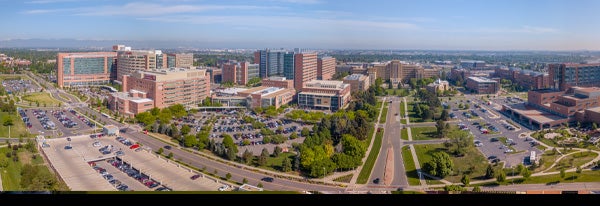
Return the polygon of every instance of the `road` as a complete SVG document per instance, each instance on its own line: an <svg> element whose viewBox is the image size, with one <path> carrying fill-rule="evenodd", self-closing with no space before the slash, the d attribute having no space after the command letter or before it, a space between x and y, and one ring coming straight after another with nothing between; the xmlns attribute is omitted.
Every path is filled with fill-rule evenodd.
<svg viewBox="0 0 600 206"><path fill-rule="evenodd" d="M400 137L401 124L400 121L400 104L401 100L397 97L392 97L388 98L393 102L388 105L388 110L386 120L384 127L384 134L380 152L370 176L368 186L379 185L372 182L374 178L380 178L381 182L378 184L384 184L388 186L401 187L407 187L408 183L402 157L402 151L403 141ZM391 169L387 167L392 167Z"/></svg>

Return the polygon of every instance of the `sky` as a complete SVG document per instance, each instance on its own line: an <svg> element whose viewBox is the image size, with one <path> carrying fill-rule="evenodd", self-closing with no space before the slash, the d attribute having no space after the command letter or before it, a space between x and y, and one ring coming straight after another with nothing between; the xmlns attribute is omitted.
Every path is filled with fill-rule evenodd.
<svg viewBox="0 0 600 206"><path fill-rule="evenodd" d="M399 0L215 0L141 0L137 1L117 0L0 0L0 40L23 39L131 40L191 42L225 48L295 48L346 49L429 49L472 50L600 50L600 1L596 0Z"/></svg>

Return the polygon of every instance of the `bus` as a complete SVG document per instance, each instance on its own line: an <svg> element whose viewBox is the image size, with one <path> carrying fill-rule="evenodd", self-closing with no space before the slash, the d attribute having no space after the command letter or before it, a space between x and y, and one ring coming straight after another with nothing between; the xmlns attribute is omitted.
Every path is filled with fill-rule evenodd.
<svg viewBox="0 0 600 206"><path fill-rule="evenodd" d="M111 119L111 118L108 114L104 113L100 113L103 114L101 115L107 118Z"/></svg>

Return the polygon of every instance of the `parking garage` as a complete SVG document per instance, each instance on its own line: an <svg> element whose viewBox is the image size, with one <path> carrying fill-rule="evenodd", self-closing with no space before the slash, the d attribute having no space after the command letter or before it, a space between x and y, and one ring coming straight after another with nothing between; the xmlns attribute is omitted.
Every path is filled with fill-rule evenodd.
<svg viewBox="0 0 600 206"><path fill-rule="evenodd" d="M509 117L514 121L519 123L531 129L546 129L562 125L563 123L568 122L568 118L564 118L526 105L523 102L518 104L513 104L509 105L505 104L502 105L502 112Z"/></svg>

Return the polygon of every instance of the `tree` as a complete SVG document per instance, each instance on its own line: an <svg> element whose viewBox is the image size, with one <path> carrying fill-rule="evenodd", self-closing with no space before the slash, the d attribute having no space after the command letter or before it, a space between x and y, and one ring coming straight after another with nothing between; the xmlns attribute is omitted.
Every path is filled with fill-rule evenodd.
<svg viewBox="0 0 600 206"><path fill-rule="evenodd" d="M461 177L461 182L462 182L464 186L468 186L470 182L470 178L466 175L463 175L462 179Z"/></svg>
<svg viewBox="0 0 600 206"><path fill-rule="evenodd" d="M310 135L310 130L306 127L304 127L301 131L301 135L304 137L308 137L306 136Z"/></svg>
<svg viewBox="0 0 600 206"><path fill-rule="evenodd" d="M506 175L504 171L502 170L500 170L499 173L496 178L497 182L504 182L506 179Z"/></svg>
<svg viewBox="0 0 600 206"><path fill-rule="evenodd" d="M290 136L288 137L293 140L294 139L298 138L297 132L292 132Z"/></svg>
<svg viewBox="0 0 600 206"><path fill-rule="evenodd" d="M196 143L198 142L195 136L193 135L185 135L184 138L184 146L187 147L192 147L198 144Z"/></svg>
<svg viewBox="0 0 600 206"><path fill-rule="evenodd" d="M577 174L581 174L582 173L582 169L581 166L577 166L576 171Z"/></svg>
<svg viewBox="0 0 600 206"><path fill-rule="evenodd" d="M243 178L242 182L243 184L247 184L248 182L249 181L245 178Z"/></svg>
<svg viewBox="0 0 600 206"><path fill-rule="evenodd" d="M191 129L187 124L186 124L182 126L181 131L180 131L182 135L186 135L190 133Z"/></svg>
<svg viewBox="0 0 600 206"><path fill-rule="evenodd" d="M447 121L448 121L449 117L449 114L447 109L443 109L445 110L442 110L442 112L440 116L440 120Z"/></svg>
<svg viewBox="0 0 600 206"><path fill-rule="evenodd" d="M491 164L488 164L488 168L487 166L486 171L485 177L488 179L495 177L495 171Z"/></svg>
<svg viewBox="0 0 600 206"><path fill-rule="evenodd" d="M522 172L524 168L523 164L518 164L516 168L516 170L517 174L521 173L521 170ZM513 174L510 175L513 176L515 175L513 171Z"/></svg>
<svg viewBox="0 0 600 206"><path fill-rule="evenodd" d="M257 187L262 188L263 188L263 184L262 183L259 183L258 182Z"/></svg>
<svg viewBox="0 0 600 206"><path fill-rule="evenodd" d="M280 153L281 155L282 149L282 148L278 146L277 145L274 149L274 150L272 154L273 157L278 157L279 155Z"/></svg>
<svg viewBox="0 0 600 206"><path fill-rule="evenodd" d="M480 187L476 185L476 186L473 187L472 191L475 192L481 192L481 188Z"/></svg>
<svg viewBox="0 0 600 206"><path fill-rule="evenodd" d="M170 152L167 157L170 159L174 158L173 157L173 154L174 153Z"/></svg>
<svg viewBox="0 0 600 206"><path fill-rule="evenodd" d="M436 152L432 154L432 159L424 165L424 170L430 174L435 176L442 177L442 178L452 173L453 168L454 166L452 161L447 153L443 152Z"/></svg>
<svg viewBox="0 0 600 206"><path fill-rule="evenodd" d="M282 171L284 172L288 172L292 170L292 163L290 159L286 157L283 161L282 164Z"/></svg>
<svg viewBox="0 0 600 206"><path fill-rule="evenodd" d="M560 170L560 177L564 179L566 174L565 170L566 169L562 168Z"/></svg>
<svg viewBox="0 0 600 206"><path fill-rule="evenodd" d="M592 129L595 130L599 127L598 126L597 123L593 122L592 125Z"/></svg>
<svg viewBox="0 0 600 206"><path fill-rule="evenodd" d="M4 117L3 121L3 125L6 126L12 126L14 125L13 121L11 117L7 115L7 116Z"/></svg>
<svg viewBox="0 0 600 206"><path fill-rule="evenodd" d="M523 171L522 169L521 174L524 178L524 179L528 179L531 175L531 171L526 167L523 167Z"/></svg>
<svg viewBox="0 0 600 206"><path fill-rule="evenodd" d="M269 155L268 149L264 148L263 149L260 156L259 156L258 160L258 164L261 166L266 166L267 164L267 159Z"/></svg>
<svg viewBox="0 0 600 206"><path fill-rule="evenodd" d="M252 161L253 157L254 157L252 152L250 152L247 148L242 155L242 157L246 164L250 164Z"/></svg>
<svg viewBox="0 0 600 206"><path fill-rule="evenodd" d="M162 148L159 148L157 152L158 154L162 154L164 151L165 150L161 147Z"/></svg>
<svg viewBox="0 0 600 206"><path fill-rule="evenodd" d="M233 176L229 173L227 173L225 177L226 179L227 180L228 180Z"/></svg>

